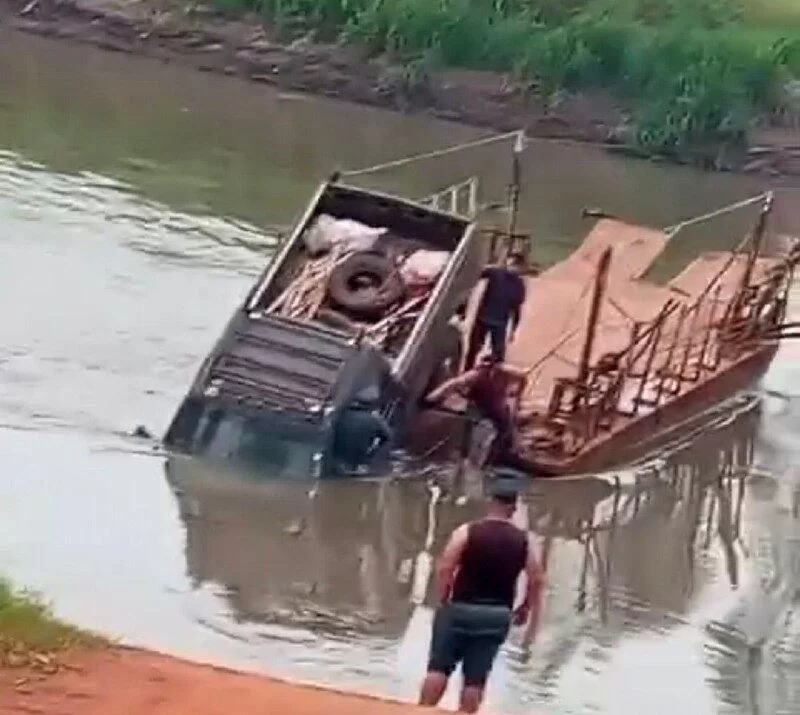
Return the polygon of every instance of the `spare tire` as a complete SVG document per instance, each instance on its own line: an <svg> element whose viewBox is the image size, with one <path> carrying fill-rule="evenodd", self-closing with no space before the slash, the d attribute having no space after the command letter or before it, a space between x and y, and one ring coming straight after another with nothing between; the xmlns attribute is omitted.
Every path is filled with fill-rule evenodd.
<svg viewBox="0 0 800 715"><path fill-rule="evenodd" d="M329 280L328 295L332 304L355 317L369 320L381 318L391 306L399 302L405 294L405 287L401 278L392 261L379 253L363 251L355 253L334 269Z"/></svg>

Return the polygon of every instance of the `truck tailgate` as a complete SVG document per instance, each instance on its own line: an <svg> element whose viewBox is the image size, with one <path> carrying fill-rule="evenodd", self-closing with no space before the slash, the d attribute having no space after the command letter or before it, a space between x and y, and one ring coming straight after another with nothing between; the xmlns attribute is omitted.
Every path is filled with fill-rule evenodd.
<svg viewBox="0 0 800 715"><path fill-rule="evenodd" d="M257 318L247 318L233 325L219 353L210 365L202 389L207 394L213 394L226 401L231 401L258 408L314 414L331 397L342 369L355 349L346 336L272 315L265 315Z"/></svg>

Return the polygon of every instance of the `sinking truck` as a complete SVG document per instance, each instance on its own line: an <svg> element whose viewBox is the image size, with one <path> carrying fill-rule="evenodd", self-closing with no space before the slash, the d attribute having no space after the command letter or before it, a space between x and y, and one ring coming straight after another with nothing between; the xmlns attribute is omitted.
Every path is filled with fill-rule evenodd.
<svg viewBox="0 0 800 715"><path fill-rule="evenodd" d="M203 363L163 439L170 449L217 459L233 459L262 464L275 473L324 477L349 471L363 449L354 447L352 436L343 426L355 416L378 415L399 442L416 414L423 394L456 371L461 358L462 338L455 315L462 313L484 265L484 252L473 218L433 206L343 184L333 177L319 187L290 236L263 271Z"/></svg>

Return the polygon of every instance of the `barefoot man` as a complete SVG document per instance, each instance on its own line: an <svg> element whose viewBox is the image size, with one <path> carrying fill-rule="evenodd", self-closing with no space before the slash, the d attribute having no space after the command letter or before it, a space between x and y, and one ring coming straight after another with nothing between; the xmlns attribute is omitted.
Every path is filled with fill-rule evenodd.
<svg viewBox="0 0 800 715"><path fill-rule="evenodd" d="M501 477L492 484L487 514L484 518L461 526L455 530L441 555L437 569L439 606L434 617L427 675L422 686L420 705L437 706L445 691L449 677L461 662L463 678L459 711L474 714L481 705L485 686L495 658L512 625L523 625L530 615L531 631L535 633L539 618L543 578L529 535L511 522L516 506L518 494L516 481ZM514 609L514 601L518 576L524 571L526 575L526 594L522 602Z"/></svg>

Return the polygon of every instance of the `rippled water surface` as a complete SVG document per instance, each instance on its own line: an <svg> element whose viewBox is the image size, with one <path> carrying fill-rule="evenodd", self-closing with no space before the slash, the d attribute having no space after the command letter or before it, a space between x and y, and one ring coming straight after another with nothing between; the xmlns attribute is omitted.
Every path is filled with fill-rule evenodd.
<svg viewBox="0 0 800 715"><path fill-rule="evenodd" d="M130 642L239 666L413 699L424 665L431 612L423 599L430 559L452 527L479 512L477 500L460 506L412 476L326 485L281 484L180 459L168 461L148 443L124 436L138 423L163 431L199 363L275 244L275 228L289 223L320 179L337 166L356 166L477 136L474 130L263 90L155 64L0 33L0 537L0 572L47 594L60 615ZM800 616L796 608L800 578L799 351L787 343L766 378L766 399L737 399L693 442L676 446L647 469L623 473L618 491L602 479L536 486L520 515L539 537L547 562L549 587L541 636L528 654L517 632L499 661L489 691L489 709L509 713L800 713ZM579 209L596 206L663 226L761 190L753 180L619 161L589 149L538 144L526 157L525 224L534 231L543 261L562 256L583 232ZM421 170L371 179L414 196L480 170L488 196L501 190L507 167L503 152L482 151ZM674 243L665 259L673 267L705 246L731 245L737 236L727 229ZM798 226L798 194L786 193L778 220L784 232Z"/></svg>

